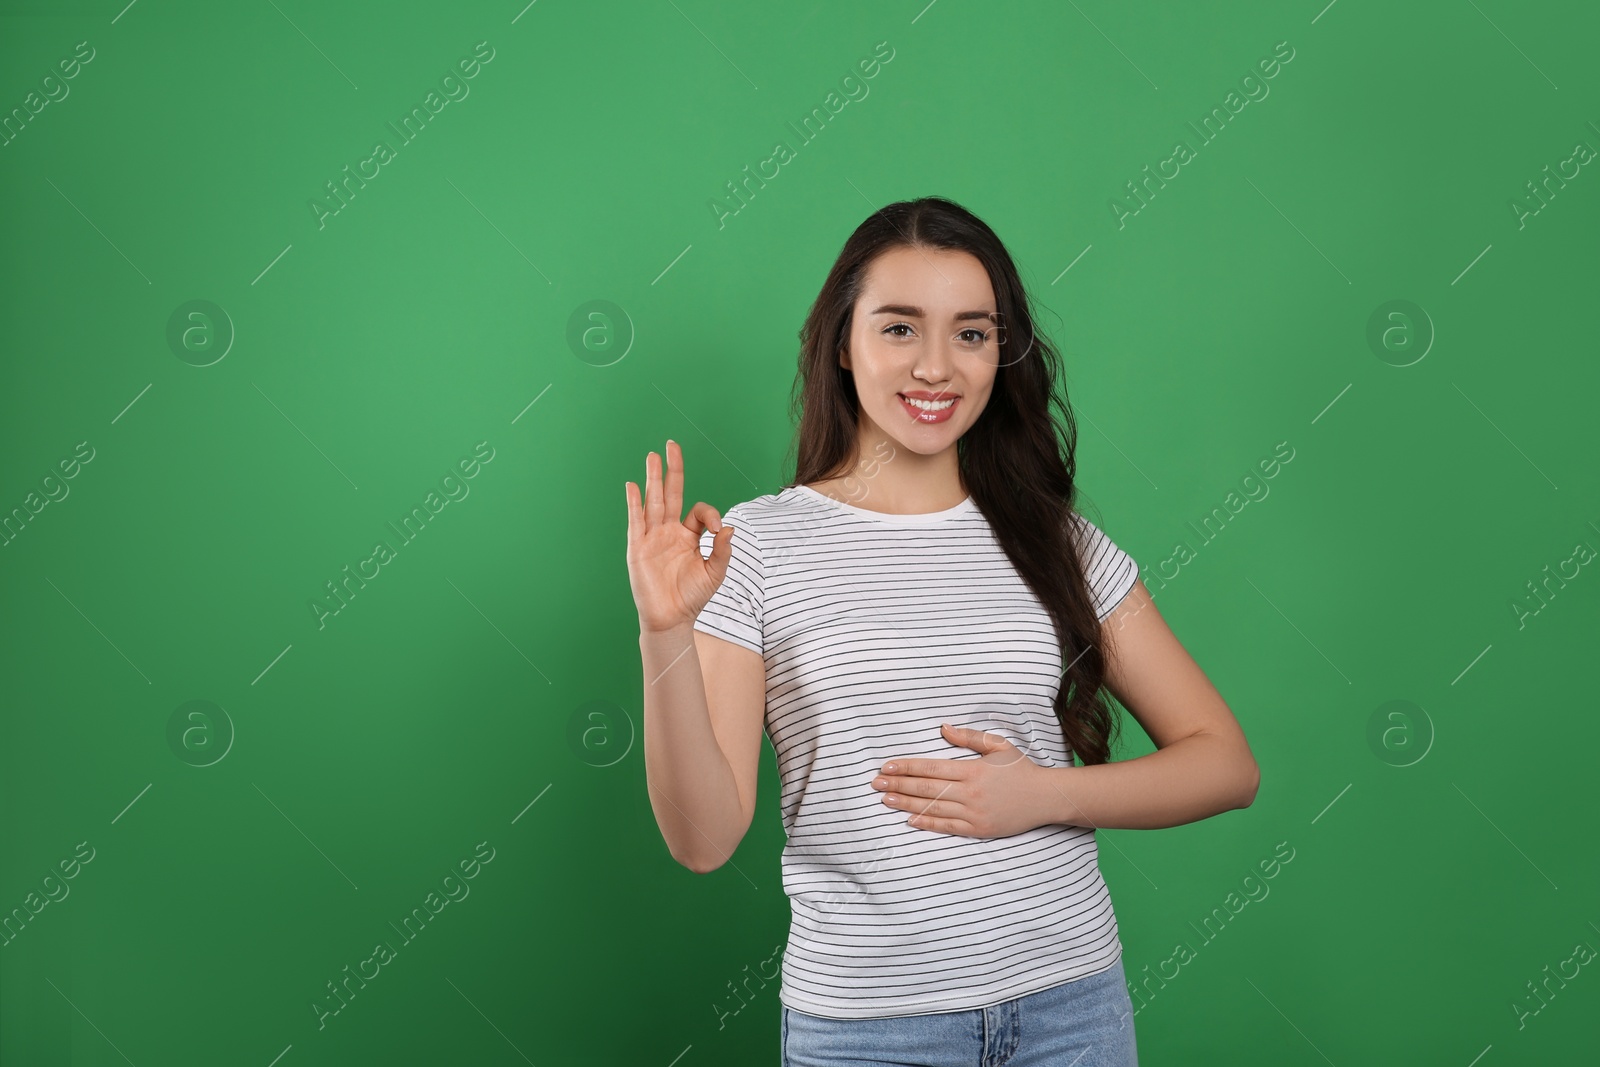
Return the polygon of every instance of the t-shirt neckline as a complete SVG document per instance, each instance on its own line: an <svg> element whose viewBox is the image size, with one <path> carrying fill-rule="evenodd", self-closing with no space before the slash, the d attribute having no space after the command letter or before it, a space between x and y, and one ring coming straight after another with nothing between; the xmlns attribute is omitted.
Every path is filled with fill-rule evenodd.
<svg viewBox="0 0 1600 1067"><path fill-rule="evenodd" d="M792 488L811 498L822 501L836 508L873 521L891 524L921 525L940 522L977 511L977 506L970 495L953 507L935 512L908 514L894 514L871 510L838 500L808 486L796 483Z"/></svg>

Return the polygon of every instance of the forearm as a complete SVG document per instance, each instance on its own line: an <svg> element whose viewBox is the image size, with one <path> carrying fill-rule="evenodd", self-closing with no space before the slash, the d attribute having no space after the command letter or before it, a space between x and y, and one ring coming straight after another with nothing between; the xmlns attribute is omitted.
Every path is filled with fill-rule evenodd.
<svg viewBox="0 0 1600 1067"><path fill-rule="evenodd" d="M1153 829L1189 824L1226 811L1248 806L1253 801L1260 772L1244 741L1201 732L1135 759L1085 766L1043 768L1045 822L1102 828Z"/></svg>
<svg viewBox="0 0 1600 1067"><path fill-rule="evenodd" d="M701 665L690 625L671 631L640 633L644 682L643 727L647 786L656 821L674 859L693 870L708 871L725 863L747 829L733 772L718 743L710 719Z"/></svg>

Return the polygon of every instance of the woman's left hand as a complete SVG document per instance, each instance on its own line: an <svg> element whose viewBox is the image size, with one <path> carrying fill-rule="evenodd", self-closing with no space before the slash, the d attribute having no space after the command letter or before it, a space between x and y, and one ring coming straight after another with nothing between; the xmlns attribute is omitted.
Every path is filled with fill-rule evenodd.
<svg viewBox="0 0 1600 1067"><path fill-rule="evenodd" d="M1001 735L943 724L942 733L947 741L983 754L977 759L894 759L885 763L871 785L882 793L885 805L908 812L910 826L945 833L978 838L1008 837L1046 824L1049 807L1045 800L1052 785L1047 779L1049 769L1034 762Z"/></svg>

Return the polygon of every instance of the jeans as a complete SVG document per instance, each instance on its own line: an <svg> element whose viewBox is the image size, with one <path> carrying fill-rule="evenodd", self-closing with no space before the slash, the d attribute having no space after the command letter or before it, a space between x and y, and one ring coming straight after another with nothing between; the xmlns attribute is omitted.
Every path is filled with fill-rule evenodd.
<svg viewBox="0 0 1600 1067"><path fill-rule="evenodd" d="M987 1008L874 1019L831 1019L782 1008L781 1067L1033 1067L1138 1067L1132 1009L1120 956L1108 970L1067 982Z"/></svg>

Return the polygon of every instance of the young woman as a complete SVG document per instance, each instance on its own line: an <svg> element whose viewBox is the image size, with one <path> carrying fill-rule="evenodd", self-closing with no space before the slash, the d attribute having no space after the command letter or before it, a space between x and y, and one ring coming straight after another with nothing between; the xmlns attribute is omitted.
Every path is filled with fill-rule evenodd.
<svg viewBox="0 0 1600 1067"><path fill-rule="evenodd" d="M863 221L846 243L801 329L796 479L787 487L720 512L700 501L683 520L684 455L675 441L646 456L645 494L628 481L628 570L641 625L646 773L653 811L673 857L704 873L726 863L753 821L762 728L776 751L785 842L781 865L792 918L780 985L784 1065L1135 1065L1135 1037L1117 923L1097 862L1096 828L1168 828L1252 804L1260 772L1233 713L1155 609L1134 561L1075 509L1075 422L1058 385L1061 357L1037 328L1012 258L988 226L952 201L933 197L892 204ZM1137 759L1109 762L1116 721L1106 691L1128 709L1158 749Z"/></svg>

